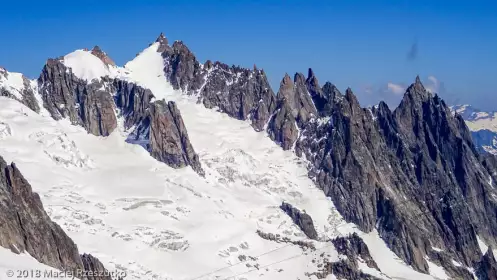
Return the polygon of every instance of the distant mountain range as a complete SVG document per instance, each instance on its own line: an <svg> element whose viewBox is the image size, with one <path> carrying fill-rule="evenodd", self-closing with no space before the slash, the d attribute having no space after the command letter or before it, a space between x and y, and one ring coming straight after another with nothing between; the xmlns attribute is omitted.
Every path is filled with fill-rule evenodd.
<svg viewBox="0 0 497 280"><path fill-rule="evenodd" d="M463 117L472 134L473 140L476 147L482 152L488 152L497 155L497 111L486 112L478 109L470 105L456 105L451 107L452 111L457 113Z"/></svg>

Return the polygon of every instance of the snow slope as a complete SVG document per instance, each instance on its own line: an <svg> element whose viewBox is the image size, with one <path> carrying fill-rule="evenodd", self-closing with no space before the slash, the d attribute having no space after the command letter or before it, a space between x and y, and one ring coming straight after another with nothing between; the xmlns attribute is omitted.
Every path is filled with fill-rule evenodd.
<svg viewBox="0 0 497 280"><path fill-rule="evenodd" d="M36 260L27 254L22 254L18 255L11 252L11 251L0 246L0 279L16 279L20 278L28 280L44 279L49 280L68 280L73 279L68 275L63 273L53 268L37 262Z"/></svg>
<svg viewBox="0 0 497 280"><path fill-rule="evenodd" d="M289 151L284 151L263 133L256 133L247 122L236 120L196 103L193 99L173 90L164 78L161 55L156 52L157 44L153 44L118 72L125 77L151 89L157 98L177 101L192 143L206 172L206 178L201 178L189 168L173 169L155 160L141 146L125 143L126 131L116 131L108 137L98 137L88 134L83 128L70 125L67 120L56 121L45 115L38 115L16 101L0 96L0 154L8 161L14 161L36 192L40 194L46 210L77 244L81 252L90 253L100 259L109 270L126 270L129 279L173 279L177 280L218 279L316 279L305 274L316 272L323 257L333 261L340 257L328 239L356 231L363 237L382 272L361 266L367 272L386 279L436 279L431 276L415 272L394 255L376 233L365 234L344 222L330 200L307 176L306 163ZM279 207L283 200L311 214L321 241L310 241ZM298 241L312 242L317 250L305 249L288 243L265 240L257 235L257 230ZM87 79L98 79L100 75L118 75L98 69L83 69L94 66L92 61L87 65L80 62L72 66L82 68L73 72ZM440 276L440 269L433 269Z"/></svg>

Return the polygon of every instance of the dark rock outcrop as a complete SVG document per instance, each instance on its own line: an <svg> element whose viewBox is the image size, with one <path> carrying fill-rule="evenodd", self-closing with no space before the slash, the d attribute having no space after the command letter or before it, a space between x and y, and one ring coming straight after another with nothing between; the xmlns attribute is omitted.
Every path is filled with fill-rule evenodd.
<svg viewBox="0 0 497 280"><path fill-rule="evenodd" d="M63 271L70 271L76 275L85 269L84 262L79 254L77 246L73 242L56 223L52 222L44 210L39 195L33 192L30 185L19 171L15 164L8 165L0 156L0 246L11 249L15 253L27 252L34 258L40 262ZM99 266L92 266L99 271L104 268L99 261ZM109 279L105 278L97 277L92 280ZM94 257L92 263L98 263Z"/></svg>
<svg viewBox="0 0 497 280"><path fill-rule="evenodd" d="M332 106L332 102L335 95L339 94L338 90L335 86L328 82L322 88L319 86L319 82L312 69L308 69L308 76L306 80L306 85L310 95L311 95L315 107L320 117L327 116L331 113Z"/></svg>
<svg viewBox="0 0 497 280"><path fill-rule="evenodd" d="M276 106L276 101L264 71L256 69L247 69L235 66L229 66L220 62L208 61L202 65L183 42L179 41L174 42L172 46L168 46L168 40L161 34L156 41L159 45L158 50L164 59L165 65L164 69L165 75L175 89L181 90L188 94L197 94L200 102L208 108L216 108L234 118L241 120L251 119L253 128L261 132Z"/></svg>
<svg viewBox="0 0 497 280"><path fill-rule="evenodd" d="M339 237L331 240L339 254L347 256L348 260L355 262L357 262L359 258L366 263L369 267L374 269L379 270L378 266L370 254L369 250L367 246L361 238L355 233L345 237Z"/></svg>
<svg viewBox="0 0 497 280"><path fill-rule="evenodd" d="M487 251L480 261L478 263L476 267L476 271L475 272L479 280L497 280L497 263L494 256L493 251L491 247L489 247Z"/></svg>
<svg viewBox="0 0 497 280"><path fill-rule="evenodd" d="M294 222L304 233L308 238L316 240L318 236L314 226L312 218L306 213L294 207L290 203L283 202L280 207Z"/></svg>
<svg viewBox="0 0 497 280"><path fill-rule="evenodd" d="M86 276L88 280L98 280L102 279L109 280L122 280L123 278L116 279L112 279L112 277L110 274L99 260L90 254L85 254L81 255L82 264L83 264L84 271L93 272L101 272L99 273L86 273L85 277Z"/></svg>
<svg viewBox="0 0 497 280"><path fill-rule="evenodd" d="M114 100L107 90L102 90L102 84L98 83L93 83L84 87L82 93L79 97L79 115L81 119L81 122L87 131L94 135L108 136L117 127L117 123Z"/></svg>
<svg viewBox="0 0 497 280"><path fill-rule="evenodd" d="M279 243L287 243L299 246L303 251L310 250L316 251L316 248L314 243L310 241L300 240L293 240L286 236L281 236L280 234L276 234L263 232L261 230L257 230L256 233L263 239Z"/></svg>
<svg viewBox="0 0 497 280"><path fill-rule="evenodd" d="M318 272L310 274L315 276L319 279L323 279L327 278L331 274L335 275L337 279L343 279L366 280L377 280L381 279L362 272L353 261L347 260L341 260L336 262L329 262L325 263L324 267Z"/></svg>
<svg viewBox="0 0 497 280"><path fill-rule="evenodd" d="M183 167L189 165L200 175L204 175L204 171L201 167L198 156L195 152L190 142L187 131L180 113L175 103L171 101L167 103L162 99L153 103L150 108L150 139L149 150L151 155L155 158L175 168Z"/></svg>
<svg viewBox="0 0 497 280"><path fill-rule="evenodd" d="M116 107L120 109L120 113L124 118L124 125L127 130L137 124L143 123L141 122L148 117L150 104L154 96L150 90L139 86L138 85L117 79L113 80L113 85L115 88L115 101Z"/></svg>

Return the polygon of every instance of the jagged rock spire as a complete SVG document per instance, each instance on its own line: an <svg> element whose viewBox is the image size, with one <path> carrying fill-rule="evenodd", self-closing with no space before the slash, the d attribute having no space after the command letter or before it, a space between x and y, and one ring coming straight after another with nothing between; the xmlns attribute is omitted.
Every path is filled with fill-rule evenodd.
<svg viewBox="0 0 497 280"><path fill-rule="evenodd" d="M157 51L161 53L170 48L169 45L168 40L162 32L160 34L155 41L155 42L159 43L159 47Z"/></svg>
<svg viewBox="0 0 497 280"><path fill-rule="evenodd" d="M425 88L422 83L419 76L416 76L415 82L409 86L406 90L406 92L398 108L401 108L405 107L409 108L413 107L410 104L412 103L421 104L419 103L430 99L431 95Z"/></svg>
<svg viewBox="0 0 497 280"><path fill-rule="evenodd" d="M165 42L167 45L168 41L164 34L163 33L162 31L158 37L157 36L156 42L163 43L161 42Z"/></svg>
<svg viewBox="0 0 497 280"><path fill-rule="evenodd" d="M297 84L301 85L305 85L306 78L305 77L302 73L296 73L294 76L294 83Z"/></svg>
<svg viewBox="0 0 497 280"><path fill-rule="evenodd" d="M425 91L425 88L422 83L420 79L419 75L417 75L415 81L414 85L415 89L421 91Z"/></svg>
<svg viewBox="0 0 497 280"><path fill-rule="evenodd" d="M288 73L285 73L285 75L281 82L280 83L280 87L286 86L289 85L293 85L293 81L292 80Z"/></svg>
<svg viewBox="0 0 497 280"><path fill-rule="evenodd" d="M350 105L359 105L358 99L357 98L350 87L349 86L346 90L345 94L345 98L352 104Z"/></svg>
<svg viewBox="0 0 497 280"><path fill-rule="evenodd" d="M315 75L311 67L310 69L309 67L308 72L308 79L313 78L315 78Z"/></svg>

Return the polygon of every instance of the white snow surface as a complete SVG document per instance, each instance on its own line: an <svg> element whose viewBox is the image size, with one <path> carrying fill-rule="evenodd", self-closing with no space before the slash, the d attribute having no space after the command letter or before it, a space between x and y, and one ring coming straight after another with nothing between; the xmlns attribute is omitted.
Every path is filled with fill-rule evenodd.
<svg viewBox="0 0 497 280"><path fill-rule="evenodd" d="M233 119L224 114L206 108L183 94L174 91L164 77L162 57L156 52L158 44L153 44L123 68L101 68L94 59L82 59L91 53L78 51L65 57L64 61L79 77L91 80L110 75L120 75L151 89L156 98L176 101L181 112L191 141L206 172L206 178L199 177L191 168L175 169L155 160L141 146L125 143L125 131L116 131L107 137L97 137L89 134L81 127L71 125L67 120L56 121L46 115L37 114L15 100L0 97L0 153L8 163L13 160L41 198L47 212L77 244L81 252L93 254L100 259L109 270L125 270L129 279L172 279L176 280L219 279L316 279L305 274L319 271L318 264L323 261L322 253L330 262L340 259L329 239L356 231L363 238L382 273L361 264L361 269L384 279L437 279L432 276L418 273L404 263L389 250L376 231L366 234L343 221L330 199L307 177L306 162L289 151L284 151L263 133L255 132L248 122ZM279 207L284 200L308 213L313 219L320 241L309 240ZM313 242L317 250L303 250L298 246L261 239L256 230L298 240ZM434 276L440 275L440 270L434 269ZM337 279L331 275L326 279Z"/></svg>
<svg viewBox="0 0 497 280"><path fill-rule="evenodd" d="M28 254L16 254L7 249L0 247L0 279L22 279L33 280L37 279L58 280L68 280L72 279L58 270L45 265L38 262Z"/></svg>
<svg viewBox="0 0 497 280"><path fill-rule="evenodd" d="M484 254L486 253L488 249L488 245L478 236L477 235L477 240L481 253Z"/></svg>
<svg viewBox="0 0 497 280"><path fill-rule="evenodd" d="M95 79L99 79L105 76L113 76L110 67L106 65L97 57L93 55L90 51L84 50L77 50L64 56L63 63L66 66L71 68L74 75L84 80L91 81Z"/></svg>
<svg viewBox="0 0 497 280"><path fill-rule="evenodd" d="M450 279L449 277L441 266L439 266L432 262L428 259L426 259L427 262L429 267L430 273L434 276L439 279Z"/></svg>

